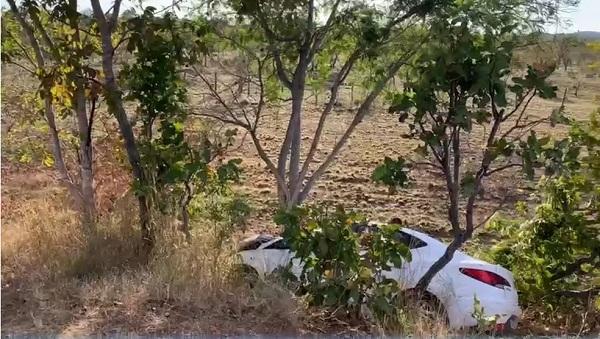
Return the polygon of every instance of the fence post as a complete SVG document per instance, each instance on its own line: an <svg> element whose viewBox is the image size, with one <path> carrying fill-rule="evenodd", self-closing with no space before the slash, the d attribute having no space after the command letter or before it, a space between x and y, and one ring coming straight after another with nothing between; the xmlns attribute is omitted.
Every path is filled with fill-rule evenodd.
<svg viewBox="0 0 600 339"><path fill-rule="evenodd" d="M214 75L214 89L216 93L217 90L217 72L215 72Z"/></svg>

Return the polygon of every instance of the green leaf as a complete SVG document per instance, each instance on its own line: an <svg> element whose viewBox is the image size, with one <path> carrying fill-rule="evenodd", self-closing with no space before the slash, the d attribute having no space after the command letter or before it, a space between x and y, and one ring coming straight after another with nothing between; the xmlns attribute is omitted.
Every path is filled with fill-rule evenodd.
<svg viewBox="0 0 600 339"><path fill-rule="evenodd" d="M391 99L391 103L388 109L388 113L401 113L415 106L414 100L413 99L415 94L408 92L404 93L396 93L392 95ZM408 115L407 113L401 122L405 120Z"/></svg>
<svg viewBox="0 0 600 339"><path fill-rule="evenodd" d="M371 176L374 182L383 184L394 190L400 187L406 187L409 183L409 178L408 174L409 168L405 160L400 156L397 161L385 156L383 164L376 167Z"/></svg>
<svg viewBox="0 0 600 339"><path fill-rule="evenodd" d="M319 256L326 257L329 249L326 239L320 237L318 245L319 255Z"/></svg>

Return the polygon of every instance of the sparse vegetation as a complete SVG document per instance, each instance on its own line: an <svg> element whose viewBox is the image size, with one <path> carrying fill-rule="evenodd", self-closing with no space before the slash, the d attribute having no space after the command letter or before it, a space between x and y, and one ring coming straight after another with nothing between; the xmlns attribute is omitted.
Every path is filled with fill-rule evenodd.
<svg viewBox="0 0 600 339"><path fill-rule="evenodd" d="M382 226L379 232L356 234L351 226L365 217L407 224L452 242L451 251L463 246L514 271L524 312L523 334L595 334L600 327L597 290L600 258L598 252L598 131L597 110L600 88L598 42L567 38L548 40L538 34L543 23L556 18L557 9L575 5L577 0L393 0L381 2L327 1L217 1L181 12L191 2L177 1L161 9L121 3L33 0L8 2L2 13L2 306L2 334L109 334L271 334L275 335L334 334L445 336L452 334L438 300L422 291L437 268L431 269L416 290L401 291L397 282L384 277L381 271L410 261L409 249L393 239L399 225ZM304 266L298 281L290 282L277 275L248 284L237 254L239 239L258 232L281 233ZM475 307L480 333L491 324Z"/></svg>

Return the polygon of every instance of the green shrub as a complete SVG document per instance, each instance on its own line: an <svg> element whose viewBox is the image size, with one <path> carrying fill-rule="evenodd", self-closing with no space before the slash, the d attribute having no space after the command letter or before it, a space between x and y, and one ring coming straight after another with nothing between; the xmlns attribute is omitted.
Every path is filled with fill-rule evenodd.
<svg viewBox="0 0 600 339"><path fill-rule="evenodd" d="M574 176L543 180L541 186L543 188L542 201L537 207L533 216L527 220L496 219L488 226L502 235L505 240L494 246L489 254L490 258L499 264L512 270L523 302L527 304L542 304L553 309L563 306L570 307L578 300L568 298L566 291L585 290L597 284L600 278L600 255L600 234L595 220L590 219L585 210L581 210L582 202L582 194L586 180L582 177Z"/></svg>
<svg viewBox="0 0 600 339"><path fill-rule="evenodd" d="M554 147L546 150L554 165L551 171L546 170L547 177L541 180L537 196L539 203L531 215L522 204L516 207L524 217L520 219L496 219L489 225L505 239L495 246L489 254L491 259L513 271L522 301L530 305L542 305L546 308L553 309L561 308L573 312L573 307L577 305L587 308L593 298L598 298L600 282L600 223L598 218L600 203L600 111L596 111L586 123L573 122L568 138L554 142Z"/></svg>
<svg viewBox="0 0 600 339"><path fill-rule="evenodd" d="M353 226L365 221L353 213L348 213L339 207L332 211L322 207L312 207L308 208L297 208L289 212L280 212L275 219L277 223L284 226L284 234L296 256L304 265L299 281L300 287L307 295L310 304L327 307L332 310L344 310L349 316L358 316L362 305L366 305L377 318L394 313L399 289L395 280L385 278L382 272L402 265L403 261L411 259L409 250L405 245L394 240L394 236L398 231L398 225L382 225L377 232L359 234L353 231Z"/></svg>

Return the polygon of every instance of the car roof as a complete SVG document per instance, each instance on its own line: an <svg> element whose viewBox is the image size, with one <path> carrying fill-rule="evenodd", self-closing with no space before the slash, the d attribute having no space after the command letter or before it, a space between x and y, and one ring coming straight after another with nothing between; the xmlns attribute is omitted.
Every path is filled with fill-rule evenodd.
<svg viewBox="0 0 600 339"><path fill-rule="evenodd" d="M427 234L410 228L403 227L399 230L413 236L414 236L428 244L433 243L441 245L445 245L443 242ZM369 221L368 226L369 227L379 227L382 225L386 225L386 223L371 221Z"/></svg>
<svg viewBox="0 0 600 339"><path fill-rule="evenodd" d="M420 239L430 245L430 249L434 250L436 252L443 253L446 249L448 245L440 240L433 237L425 233L417 231L412 229L406 228L400 229L406 233L407 233ZM453 260L457 261L461 261L465 260L473 263L486 264L491 264L482 260L476 258L460 250L456 250L454 255Z"/></svg>
<svg viewBox="0 0 600 339"><path fill-rule="evenodd" d="M239 244L238 250L242 251L252 249L256 249L276 240L280 239L282 237L268 234L257 234L244 239ZM425 242L429 246L435 248L444 248L448 246L441 241L425 233L404 227L400 229L400 230ZM369 221L368 224L359 226L364 226L364 229L356 230L359 232L370 231L374 227L378 227L384 223L373 222Z"/></svg>

